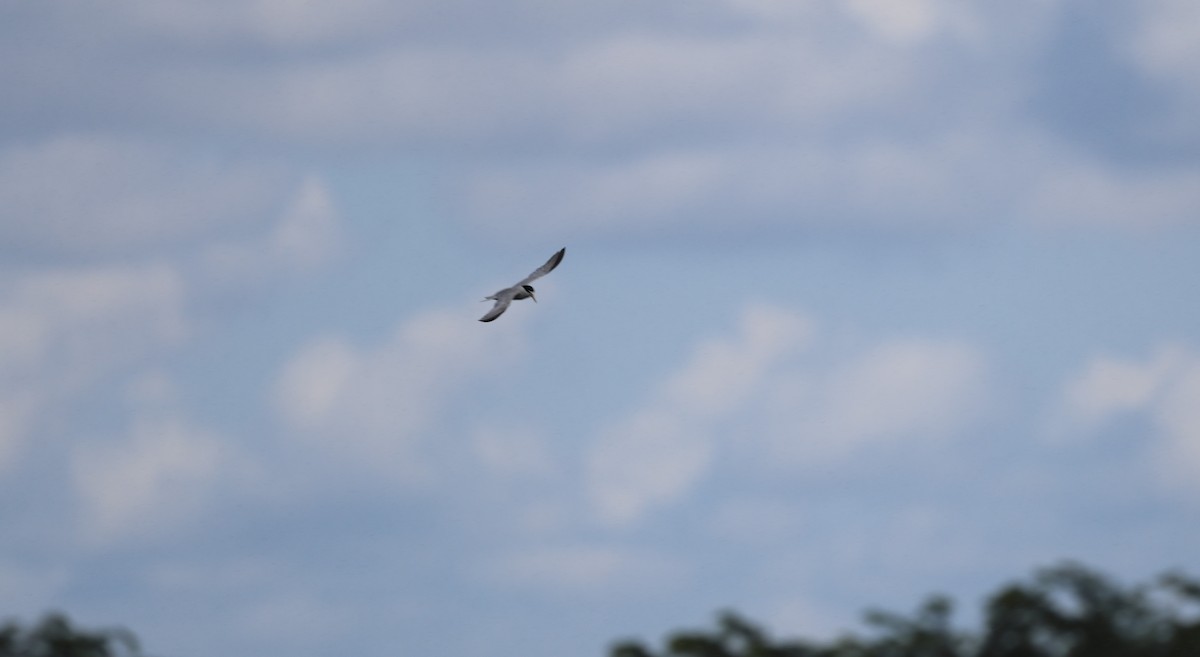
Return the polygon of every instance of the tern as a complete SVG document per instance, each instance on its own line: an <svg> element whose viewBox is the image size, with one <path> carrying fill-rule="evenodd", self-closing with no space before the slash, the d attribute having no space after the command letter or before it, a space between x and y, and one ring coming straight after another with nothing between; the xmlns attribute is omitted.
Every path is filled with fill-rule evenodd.
<svg viewBox="0 0 1200 657"><path fill-rule="evenodd" d="M485 322L491 322L504 313L513 300L520 300L531 297L536 303L535 290L529 283L547 274L556 268L563 259L565 252L565 247L555 253L547 262L516 284L510 287L501 290L487 297L482 301L495 300L495 305L478 321Z"/></svg>

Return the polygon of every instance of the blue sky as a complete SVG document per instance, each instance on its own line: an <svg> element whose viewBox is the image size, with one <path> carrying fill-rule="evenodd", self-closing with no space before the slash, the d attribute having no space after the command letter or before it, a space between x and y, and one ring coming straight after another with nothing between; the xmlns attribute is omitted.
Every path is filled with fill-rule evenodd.
<svg viewBox="0 0 1200 657"><path fill-rule="evenodd" d="M828 636L855 623L866 606L907 609L931 591L954 595L969 618L981 595L1032 569L1072 557L1131 580L1174 568L1200 572L1200 267L1200 10L1192 0L963 2L946 0L717 0L646 2L91 0L0 5L0 484L0 612L28 619L56 607L91 625L128 624L154 654L308 656L431 652L449 657L602 655L610 641L707 623L718 609L735 608L784 635ZM563 266L537 284L540 303L519 302L493 324L479 324L480 298L524 275L565 245Z"/></svg>

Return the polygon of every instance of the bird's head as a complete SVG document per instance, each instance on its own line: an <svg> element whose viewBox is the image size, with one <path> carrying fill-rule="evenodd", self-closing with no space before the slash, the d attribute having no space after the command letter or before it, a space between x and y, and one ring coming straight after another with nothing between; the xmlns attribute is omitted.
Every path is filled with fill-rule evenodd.
<svg viewBox="0 0 1200 657"><path fill-rule="evenodd" d="M532 298L535 302L538 302L534 294L535 291L533 286L526 284L522 286L522 287L531 299Z"/></svg>

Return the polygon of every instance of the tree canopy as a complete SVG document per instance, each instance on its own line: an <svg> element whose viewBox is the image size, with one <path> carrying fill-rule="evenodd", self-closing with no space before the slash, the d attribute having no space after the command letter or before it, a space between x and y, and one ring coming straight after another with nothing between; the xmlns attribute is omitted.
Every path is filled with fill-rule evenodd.
<svg viewBox="0 0 1200 657"><path fill-rule="evenodd" d="M1124 586L1080 564L1067 563L1037 572L1030 579L1008 584L986 599L981 627L974 631L958 629L953 622L954 605L948 597L932 595L910 615L876 610L865 613L865 628L830 640L774 639L765 629L731 611L719 614L715 629L678 631L666 638L657 650L633 639L611 645L609 657L1200 657L1200 581L1174 571L1145 584ZM12 620L0 627L0 657L142 657L136 636L124 629L85 630L73 625L65 615L52 612L28 629Z"/></svg>
<svg viewBox="0 0 1200 657"><path fill-rule="evenodd" d="M911 616L875 610L865 614L866 630L827 641L772 639L765 630L732 612L720 613L715 630L679 631L669 636L659 650L637 641L623 641L612 646L609 657L1200 657L1200 582L1178 573L1167 573L1148 584L1124 587L1091 569L1073 562L1039 571L1031 580L1009 584L987 598L982 627L974 632L957 629L952 622L953 603L944 596L931 596Z"/></svg>
<svg viewBox="0 0 1200 657"><path fill-rule="evenodd" d="M13 620L5 623L0 629L0 657L138 657L142 654L135 636L126 629L85 630L73 625L67 617L60 613L49 613L31 628L25 628Z"/></svg>

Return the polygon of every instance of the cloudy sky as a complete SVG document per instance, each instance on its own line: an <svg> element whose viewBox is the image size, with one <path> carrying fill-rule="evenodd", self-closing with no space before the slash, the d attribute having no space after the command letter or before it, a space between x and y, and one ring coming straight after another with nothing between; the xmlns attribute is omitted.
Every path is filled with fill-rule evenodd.
<svg viewBox="0 0 1200 657"><path fill-rule="evenodd" d="M707 624L718 609L735 608L784 635L827 636L853 624L866 606L908 609L935 590L957 597L968 616L983 594L1038 567L1074 557L1126 580L1176 567L1200 572L1200 4L1190 0L666 0L219 0L5 1L0 6L0 615L29 619L60 608L87 625L127 624L153 653L178 657L438 654L448 657L601 656L611 640ZM564 264L538 285L540 303L519 302L494 324L479 324L480 298L518 279L565 245Z"/></svg>

